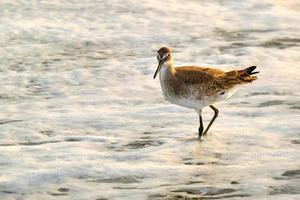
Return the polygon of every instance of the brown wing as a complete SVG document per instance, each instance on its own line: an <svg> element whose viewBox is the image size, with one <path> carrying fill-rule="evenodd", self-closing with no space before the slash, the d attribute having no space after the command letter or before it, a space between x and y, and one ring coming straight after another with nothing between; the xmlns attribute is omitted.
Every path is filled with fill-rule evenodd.
<svg viewBox="0 0 300 200"><path fill-rule="evenodd" d="M203 74L201 73L205 72L209 75L213 77L225 76L225 72L221 70L212 68L204 67L188 66L183 66L181 67L175 67L176 71L181 71L179 72L186 71L184 72L189 71L193 71L191 72L196 73Z"/></svg>
<svg viewBox="0 0 300 200"><path fill-rule="evenodd" d="M243 70L235 70L227 72L220 70L211 68L199 67L188 66L186 67L179 67L175 68L176 70L175 77L179 79L182 82L187 85L194 85L194 87L207 95L212 95L223 91L231 88L237 85L251 82L257 79L257 77L252 75L260 72L254 72L257 66L252 66L247 68Z"/></svg>
<svg viewBox="0 0 300 200"><path fill-rule="evenodd" d="M177 78L182 82L187 85L194 85L194 87L198 89L203 93L207 95L212 95L224 89L217 79L219 79L225 75L225 72L221 70L211 68L199 67L188 66L186 67L178 67L174 69L176 69L175 76Z"/></svg>

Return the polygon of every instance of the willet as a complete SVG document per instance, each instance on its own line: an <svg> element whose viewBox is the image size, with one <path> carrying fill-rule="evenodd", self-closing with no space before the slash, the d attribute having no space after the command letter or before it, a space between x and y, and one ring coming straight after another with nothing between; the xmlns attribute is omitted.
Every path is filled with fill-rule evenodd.
<svg viewBox="0 0 300 200"><path fill-rule="evenodd" d="M193 109L199 114L199 119L200 125L198 130L200 139L202 135L206 135L209 129L217 117L219 112L217 108L213 106L214 103L225 100L231 97L236 90L237 87L242 84L249 83L257 79L257 77L252 75L260 72L254 72L256 66L252 66L242 70L234 70L226 72L218 69L191 66L175 67L173 65L172 53L170 49L166 47L161 47L157 53L157 59L159 63L153 78L155 78L158 72L162 91L164 98L171 103L188 108ZM208 106L214 110L214 115L203 133L202 109L207 106Z"/></svg>

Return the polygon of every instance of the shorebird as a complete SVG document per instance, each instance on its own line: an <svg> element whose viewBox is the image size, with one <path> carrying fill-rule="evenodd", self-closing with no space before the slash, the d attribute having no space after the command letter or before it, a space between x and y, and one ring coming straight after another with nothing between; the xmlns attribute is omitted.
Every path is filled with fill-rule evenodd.
<svg viewBox="0 0 300 200"><path fill-rule="evenodd" d="M217 108L213 106L213 104L230 98L236 90L238 86L246 83L250 83L258 78L252 75L260 72L254 72L257 66L253 66L240 70L234 70L226 72L218 69L203 67L190 66L174 67L171 49L163 47L158 50L157 54L158 66L154 74L154 80L158 73L163 96L166 100L173 104L188 108L193 109L198 113L200 125L198 129L199 137L206 135L209 129L217 117L219 112ZM214 115L205 130L203 129L202 114L202 109L207 106L214 110Z"/></svg>

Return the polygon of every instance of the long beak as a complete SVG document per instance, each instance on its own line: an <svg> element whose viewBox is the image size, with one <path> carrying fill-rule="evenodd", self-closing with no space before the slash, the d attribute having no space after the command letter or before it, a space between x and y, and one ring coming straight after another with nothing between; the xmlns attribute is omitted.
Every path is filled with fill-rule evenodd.
<svg viewBox="0 0 300 200"><path fill-rule="evenodd" d="M163 62L164 61L160 60L157 68L154 74L153 79L155 79L157 74L160 70L161 66L162 66Z"/></svg>

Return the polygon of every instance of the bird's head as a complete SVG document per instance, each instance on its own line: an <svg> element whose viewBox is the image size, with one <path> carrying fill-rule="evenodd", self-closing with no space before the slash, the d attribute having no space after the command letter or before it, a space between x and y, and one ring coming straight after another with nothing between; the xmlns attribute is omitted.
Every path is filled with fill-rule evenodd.
<svg viewBox="0 0 300 200"><path fill-rule="evenodd" d="M155 79L155 78L157 74L160 70L161 68L164 64L171 65L172 63L172 54L171 49L170 49L166 47L164 47L160 48L157 52L157 54L158 66L156 70L153 78Z"/></svg>

